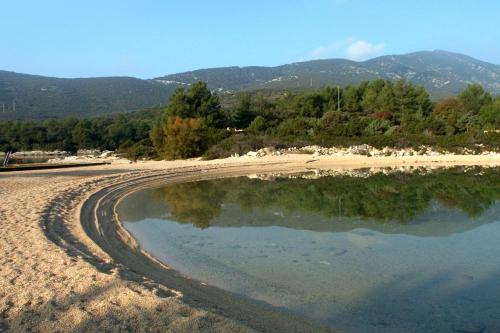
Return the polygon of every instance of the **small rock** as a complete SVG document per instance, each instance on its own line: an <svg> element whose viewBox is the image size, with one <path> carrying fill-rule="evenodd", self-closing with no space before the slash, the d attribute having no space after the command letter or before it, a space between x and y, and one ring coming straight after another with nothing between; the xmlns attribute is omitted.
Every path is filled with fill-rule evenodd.
<svg viewBox="0 0 500 333"><path fill-rule="evenodd" d="M253 157L257 157L258 153L255 151L250 151L248 152L247 152L246 156Z"/></svg>

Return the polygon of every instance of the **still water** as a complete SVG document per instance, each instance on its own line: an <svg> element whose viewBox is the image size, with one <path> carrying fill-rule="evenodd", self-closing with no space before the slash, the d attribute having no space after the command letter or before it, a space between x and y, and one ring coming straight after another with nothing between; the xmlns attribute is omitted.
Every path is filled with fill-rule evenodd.
<svg viewBox="0 0 500 333"><path fill-rule="evenodd" d="M25 156L21 157L12 157L9 161L9 165L18 164L27 164L46 163L50 158L54 158L51 156ZM3 158L0 159L3 161Z"/></svg>
<svg viewBox="0 0 500 333"><path fill-rule="evenodd" d="M118 207L118 213L125 226L138 241L142 248L187 276L288 310L348 332L500 332L500 169L455 168L446 170L401 172L388 171L372 173L362 170L345 174L338 174L314 172L291 176L269 175L208 180L168 185L138 191L125 198Z"/></svg>

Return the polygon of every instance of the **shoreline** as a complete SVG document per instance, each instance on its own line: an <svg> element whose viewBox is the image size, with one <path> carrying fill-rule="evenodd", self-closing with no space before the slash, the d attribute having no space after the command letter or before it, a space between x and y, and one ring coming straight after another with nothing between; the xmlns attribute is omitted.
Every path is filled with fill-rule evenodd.
<svg viewBox="0 0 500 333"><path fill-rule="evenodd" d="M95 242L118 263L126 264L130 270L163 285L174 289L182 294L182 299L189 305L194 307L209 308L218 314L232 319L260 332L335 332L332 329L299 316L273 307L262 302L256 301L200 282L184 276L168 265L162 263L139 247L136 241L123 226L117 217L115 208L122 198L142 188L174 183L218 178L230 176L244 176L251 172L256 171L255 167L245 170L236 170L230 166L213 168L200 175L200 169L185 170L181 173L157 173L137 178L130 183L116 185L117 190L107 188L94 194L90 201L84 203L81 216L81 222L87 234ZM265 165L264 169L258 168L262 172L276 170ZM123 277L130 273L122 272Z"/></svg>
<svg viewBox="0 0 500 333"><path fill-rule="evenodd" d="M94 166L110 164L106 162L94 162L92 163L73 163L59 164L41 163L19 164L13 164L6 166L0 166L0 172L19 171L35 170L56 169L68 168L77 167L83 167Z"/></svg>
<svg viewBox="0 0 500 333"><path fill-rule="evenodd" d="M6 172L0 175L0 194L4 199L0 204L0 216L3 222L0 230L4 231L0 243L5 252L4 268L0 272L0 288L4 301L0 302L0 328L15 331L27 330L50 331L56 328L72 330L76 327L91 331L113 327L113 320L126 321L133 317L137 319L137 324L129 323L134 331L151 326L180 331L193 332L211 329L223 332L272 331L306 331L331 330L281 311L276 311L263 304L239 297L184 277L164 265L160 269L157 261L141 251L128 233L119 228L119 222L96 224L87 217L96 216L109 220L109 214L114 214L114 203L127 192L158 181L183 181L211 177L233 176L277 171L288 172L316 169L346 169L400 167L415 168L425 166L443 167L465 165L500 166L500 157L493 155L473 155L382 157L350 156L340 157L291 154L278 156L227 158L222 160L204 161L196 160L139 162L130 164L116 164L59 170ZM133 251L136 268L131 269L129 253L121 250ZM100 294L94 295L103 283L113 286ZM150 276L144 277L138 269L143 267L148 258L146 271ZM36 263L44 272L29 272ZM27 299L36 299L43 289L43 299L29 303ZM115 234L114 244L106 237ZM97 319L90 314L88 309L98 314ZM142 309L136 309L133 304L142 304ZM105 210L95 210L97 204ZM118 311L114 303L120 303Z"/></svg>

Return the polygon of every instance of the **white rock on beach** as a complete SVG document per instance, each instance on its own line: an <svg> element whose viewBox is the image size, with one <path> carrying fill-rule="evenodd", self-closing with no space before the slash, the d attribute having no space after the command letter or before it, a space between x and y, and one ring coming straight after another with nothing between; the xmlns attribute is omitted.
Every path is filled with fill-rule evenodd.
<svg viewBox="0 0 500 333"><path fill-rule="evenodd" d="M255 151L250 151L248 152L247 152L246 156L251 157L257 157L258 153Z"/></svg>
<svg viewBox="0 0 500 333"><path fill-rule="evenodd" d="M347 147L323 147L316 145L312 145L300 147L291 147L283 149L277 149L273 147L268 147L260 149L257 151L250 151L243 155L243 157L253 157L276 156L287 154L311 154L315 157L320 156L356 156L361 155L371 157L380 157L387 156L398 157L421 156L436 156L455 155L458 153L441 150L439 151L435 150L429 146L422 145L415 149L413 148L407 148L401 149L386 147L379 149L366 144ZM473 150L466 148L459 150L462 155L495 155L500 153L493 151L488 151L476 152ZM237 157L240 155L233 155L233 157Z"/></svg>
<svg viewBox="0 0 500 333"><path fill-rule="evenodd" d="M99 155L100 158L104 158L112 156L115 153L112 151L107 150L103 152Z"/></svg>

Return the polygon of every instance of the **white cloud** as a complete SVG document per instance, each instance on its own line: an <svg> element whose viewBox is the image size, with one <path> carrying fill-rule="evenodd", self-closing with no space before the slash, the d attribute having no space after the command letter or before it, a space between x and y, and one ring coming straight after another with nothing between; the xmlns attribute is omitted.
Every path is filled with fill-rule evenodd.
<svg viewBox="0 0 500 333"><path fill-rule="evenodd" d="M341 42L336 42L332 44L327 46L322 46L315 49L309 52L307 58L316 59L324 58L339 57L342 50L346 46Z"/></svg>
<svg viewBox="0 0 500 333"><path fill-rule="evenodd" d="M384 52L385 48L385 44L381 43L377 44L372 44L366 41L360 40L349 45L346 51L348 58L354 60L364 60L375 57L380 55Z"/></svg>
<svg viewBox="0 0 500 333"><path fill-rule="evenodd" d="M383 43L374 44L363 40L359 40L352 38L348 38L348 39L337 41L329 45L319 47L307 53L306 58L311 59L340 58L345 58L353 60L360 61L382 55L385 50L385 44Z"/></svg>

